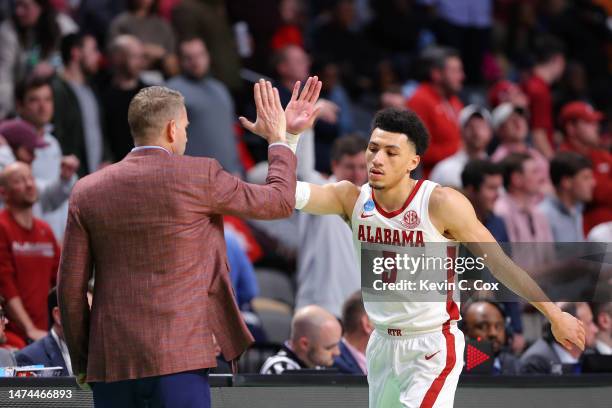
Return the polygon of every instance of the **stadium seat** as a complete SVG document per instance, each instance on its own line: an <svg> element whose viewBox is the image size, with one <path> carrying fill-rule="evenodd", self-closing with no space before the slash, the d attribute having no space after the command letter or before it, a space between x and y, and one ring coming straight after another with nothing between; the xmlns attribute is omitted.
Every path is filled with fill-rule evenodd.
<svg viewBox="0 0 612 408"><path fill-rule="evenodd" d="M284 273L276 269L262 268L255 268L255 271L259 287L260 296L265 298L274 299L284 303L292 307L294 306L295 298L293 286L289 277Z"/></svg>
<svg viewBox="0 0 612 408"><path fill-rule="evenodd" d="M281 344L288 339L290 334L292 314L291 309L285 304L272 299L261 298L257 298L252 301L253 308L260 318L262 326L270 343L274 343Z"/></svg>

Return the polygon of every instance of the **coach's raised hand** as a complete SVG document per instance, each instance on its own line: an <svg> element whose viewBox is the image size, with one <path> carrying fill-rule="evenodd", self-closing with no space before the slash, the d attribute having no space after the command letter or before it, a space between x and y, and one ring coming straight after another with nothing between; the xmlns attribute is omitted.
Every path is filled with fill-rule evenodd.
<svg viewBox="0 0 612 408"><path fill-rule="evenodd" d="M285 110L285 115L287 126L287 131L289 134L298 135L308 129L312 128L320 110L316 105L322 86L322 82L318 80L317 76L308 78L302 91L300 93L300 81L297 81L294 86L291 99Z"/></svg>
<svg viewBox="0 0 612 408"><path fill-rule="evenodd" d="M262 137L267 140L269 144L280 142L285 142L286 125L285 114L282 107L278 91L269 81L265 81L262 79L254 85L254 94L257 116L255 123L254 123L243 117L239 117L241 124L248 130Z"/></svg>

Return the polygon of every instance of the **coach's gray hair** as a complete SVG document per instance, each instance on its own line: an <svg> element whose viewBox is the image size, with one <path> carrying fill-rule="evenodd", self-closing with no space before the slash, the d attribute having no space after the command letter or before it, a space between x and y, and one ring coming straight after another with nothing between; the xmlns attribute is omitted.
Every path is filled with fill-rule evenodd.
<svg viewBox="0 0 612 408"><path fill-rule="evenodd" d="M184 97L177 91L161 86L153 86L144 88L137 93L130 103L128 111L128 121L131 133L135 141L141 141L151 133L158 133L171 120L177 120L184 105Z"/></svg>

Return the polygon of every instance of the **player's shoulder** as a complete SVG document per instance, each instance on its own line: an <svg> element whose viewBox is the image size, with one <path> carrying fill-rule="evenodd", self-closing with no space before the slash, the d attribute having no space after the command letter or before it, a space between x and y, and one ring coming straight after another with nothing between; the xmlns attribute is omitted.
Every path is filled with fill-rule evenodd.
<svg viewBox="0 0 612 408"><path fill-rule="evenodd" d="M449 210L453 210L466 204L469 204L469 202L463 193L451 187L447 187L436 185L433 189L430 196L429 207L430 212L437 212L444 213Z"/></svg>

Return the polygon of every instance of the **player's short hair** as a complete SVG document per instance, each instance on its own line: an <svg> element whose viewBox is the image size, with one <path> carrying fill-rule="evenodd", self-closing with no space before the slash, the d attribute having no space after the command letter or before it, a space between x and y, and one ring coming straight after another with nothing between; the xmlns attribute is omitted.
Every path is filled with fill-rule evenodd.
<svg viewBox="0 0 612 408"><path fill-rule="evenodd" d="M551 161L549 170L551 181L555 187L559 187L560 184L563 178L568 177L572 177L582 170L591 168L592 166L589 159L575 152L560 152L555 155Z"/></svg>
<svg viewBox="0 0 612 408"><path fill-rule="evenodd" d="M413 144L418 155L423 155L427 149L429 142L429 135L425 126L416 113L408 109L386 108L377 112L372 122L371 131L377 128L386 131L396 133L401 133L407 136L408 140Z"/></svg>
<svg viewBox="0 0 612 408"><path fill-rule="evenodd" d="M558 55L564 55L565 51L565 47L563 43L557 38L553 36L549 35L543 35L535 40L534 45L533 57L536 64L543 64L548 62Z"/></svg>
<svg viewBox="0 0 612 408"><path fill-rule="evenodd" d="M502 175L503 173L501 166L490 161L491 160L475 159L468 162L465 166L461 174L462 184L464 188L471 187L475 189L473 190L479 191L487 176L496 175Z"/></svg>
<svg viewBox="0 0 612 408"><path fill-rule="evenodd" d="M180 92L161 86L153 86L144 88L137 93L130 103L128 110L128 122L132 135L135 140L139 140L146 136L148 132L154 131L158 131L169 121L173 119L177 119L181 110L184 106L184 99Z"/></svg>
<svg viewBox="0 0 612 408"><path fill-rule="evenodd" d="M363 137L353 134L349 134L351 135L346 135L335 140L331 150L331 160L337 162L341 160L345 156L353 156L364 152L367 148L368 143Z"/></svg>
<svg viewBox="0 0 612 408"><path fill-rule="evenodd" d="M51 78L49 77L38 75L30 75L22 80L18 82L18 83L15 89L15 100L20 103L24 102L27 95L30 91L38 89L42 87L47 86L51 87Z"/></svg>
<svg viewBox="0 0 612 408"><path fill-rule="evenodd" d="M503 170L503 179L504 187L507 191L511 183L513 173L521 172L522 173L524 169L524 162L533 158L530 155L525 153L510 153L500 164Z"/></svg>
<svg viewBox="0 0 612 408"><path fill-rule="evenodd" d="M361 317L366 313L362 297L361 290L358 290L346 299L343 305L342 312L342 318L343 328L345 333L353 333L359 329Z"/></svg>

